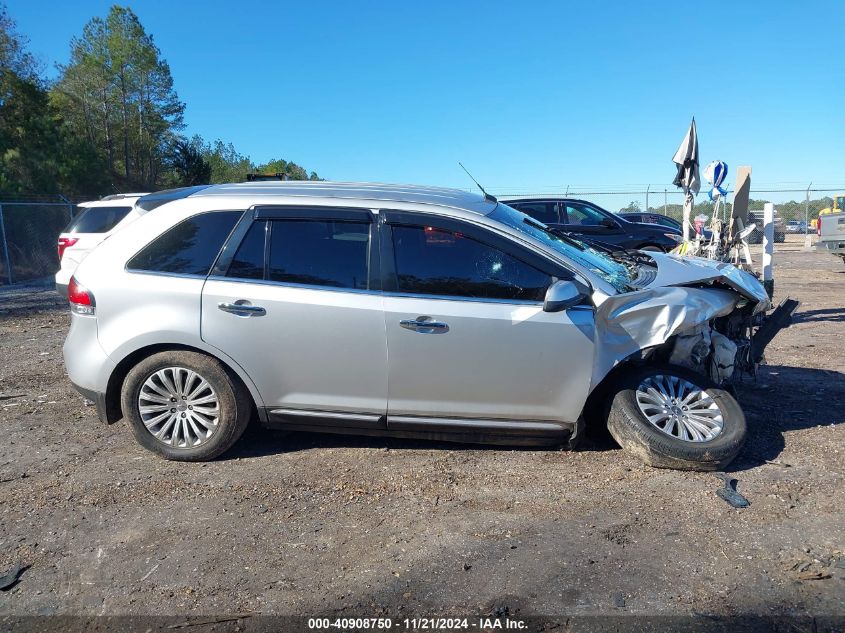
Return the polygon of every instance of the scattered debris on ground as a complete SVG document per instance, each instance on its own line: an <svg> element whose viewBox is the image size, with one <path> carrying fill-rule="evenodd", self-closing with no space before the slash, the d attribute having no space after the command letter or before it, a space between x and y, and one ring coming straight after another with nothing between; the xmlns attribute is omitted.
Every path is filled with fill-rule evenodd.
<svg viewBox="0 0 845 633"><path fill-rule="evenodd" d="M744 508L749 506L750 502L736 490L737 480L733 477L722 472L714 473L723 483L723 487L717 490L717 495L735 508Z"/></svg>

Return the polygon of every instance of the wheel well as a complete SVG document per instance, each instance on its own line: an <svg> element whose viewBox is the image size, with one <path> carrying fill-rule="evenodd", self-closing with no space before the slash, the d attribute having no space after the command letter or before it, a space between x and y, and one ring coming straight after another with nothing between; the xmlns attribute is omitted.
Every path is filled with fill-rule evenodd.
<svg viewBox="0 0 845 633"><path fill-rule="evenodd" d="M607 410L609 409L611 392L619 376L631 367L653 360L666 361L671 347L669 343L674 339L670 337L667 341L659 345L639 350L619 362L605 375L588 396L583 409L584 420L588 429L592 430L604 426Z"/></svg>
<svg viewBox="0 0 845 633"><path fill-rule="evenodd" d="M640 355L634 355L617 364L599 383L591 392L588 396L583 409L583 414L587 429L594 429L604 427L605 416L609 407L610 390L617 376L629 367L636 362L640 361Z"/></svg>
<svg viewBox="0 0 845 633"><path fill-rule="evenodd" d="M183 344L158 344L141 348L131 353L119 362L109 378L105 397L106 407L106 419L109 424L119 421L123 416L121 401L122 386L129 371L143 359L160 352L169 351L188 351L205 355L215 359L227 369L234 379L238 380L248 394L255 410L257 408L253 398L243 381L227 362L203 350Z"/></svg>

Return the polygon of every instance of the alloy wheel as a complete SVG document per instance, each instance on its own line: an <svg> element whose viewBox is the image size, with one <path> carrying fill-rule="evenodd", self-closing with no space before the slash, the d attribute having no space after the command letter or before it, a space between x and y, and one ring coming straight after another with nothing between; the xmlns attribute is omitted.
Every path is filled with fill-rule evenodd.
<svg viewBox="0 0 845 633"><path fill-rule="evenodd" d="M142 421L149 432L159 441L173 448L193 448L207 442L217 429L220 412L218 396L207 380L195 371L182 367L168 367L156 371L146 379L141 388L138 400L138 406Z"/></svg>
<svg viewBox="0 0 845 633"><path fill-rule="evenodd" d="M712 440L722 433L724 422L723 412L707 391L680 377L669 375L654 375L644 379L636 390L636 400L641 412L651 424L662 432L677 439L690 442L703 442Z"/></svg>

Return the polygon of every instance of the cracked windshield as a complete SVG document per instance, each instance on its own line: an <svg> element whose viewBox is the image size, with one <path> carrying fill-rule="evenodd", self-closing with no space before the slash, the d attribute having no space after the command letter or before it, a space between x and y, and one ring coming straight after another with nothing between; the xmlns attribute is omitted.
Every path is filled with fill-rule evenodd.
<svg viewBox="0 0 845 633"><path fill-rule="evenodd" d="M577 240L571 238L567 239L550 233L547 228L539 222L520 212L500 202L489 217L530 236L540 241L551 248L603 278L619 292L627 292L633 289L631 285L632 277L627 267L601 252L596 250Z"/></svg>

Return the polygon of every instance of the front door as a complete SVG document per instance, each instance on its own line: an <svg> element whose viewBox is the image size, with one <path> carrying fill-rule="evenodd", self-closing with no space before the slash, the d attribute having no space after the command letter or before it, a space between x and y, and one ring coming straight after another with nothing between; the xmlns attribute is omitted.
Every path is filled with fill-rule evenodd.
<svg viewBox="0 0 845 633"><path fill-rule="evenodd" d="M622 225L608 214L603 213L589 205L570 202L561 203L560 211L562 224L558 227L564 230L609 244L624 246L631 236L622 229Z"/></svg>
<svg viewBox="0 0 845 633"><path fill-rule="evenodd" d="M388 428L400 419L406 424L409 416L458 419L575 422L588 392L593 363L593 315L590 309L576 308L567 312L547 313L542 308L544 295L555 276L536 262L516 244L481 227L423 214L388 212L382 240L385 287L384 311L389 355Z"/></svg>
<svg viewBox="0 0 845 633"><path fill-rule="evenodd" d="M374 228L370 211L318 209L275 209L253 211L255 218L236 250L227 248L229 261L206 281L202 297L202 338L238 362L256 384L271 421L371 428L384 427L387 398L387 357L381 295L369 275Z"/></svg>

